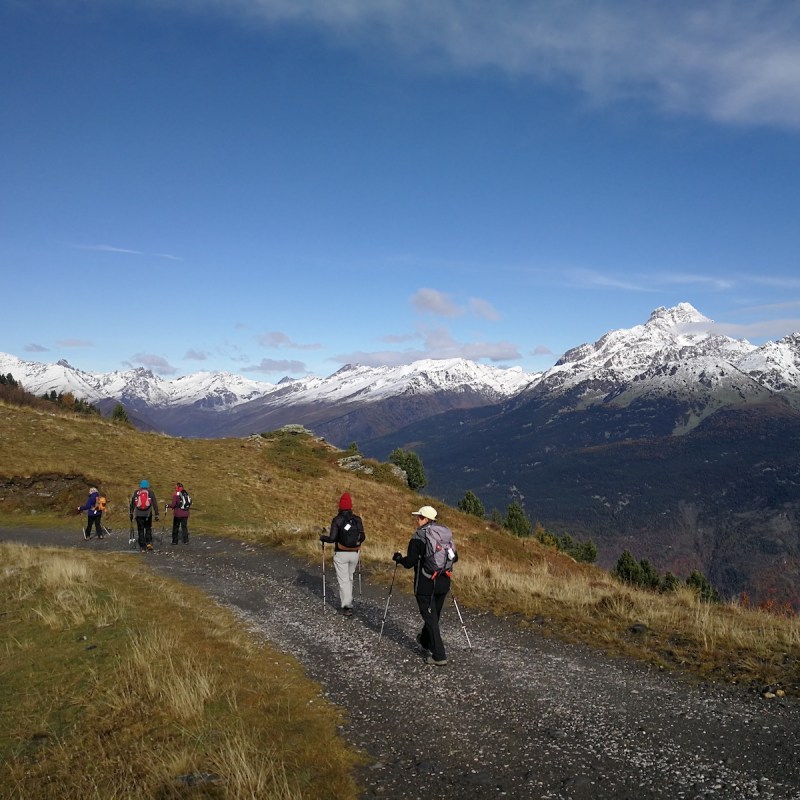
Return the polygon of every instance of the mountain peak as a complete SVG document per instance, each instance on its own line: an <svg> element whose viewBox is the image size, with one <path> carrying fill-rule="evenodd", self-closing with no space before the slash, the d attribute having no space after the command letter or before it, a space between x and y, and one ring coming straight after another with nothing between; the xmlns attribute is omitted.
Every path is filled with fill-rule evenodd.
<svg viewBox="0 0 800 800"><path fill-rule="evenodd" d="M655 324L673 326L701 323L711 323L710 319L706 317L694 308L690 303L682 302L671 308L659 307L652 311L647 324Z"/></svg>

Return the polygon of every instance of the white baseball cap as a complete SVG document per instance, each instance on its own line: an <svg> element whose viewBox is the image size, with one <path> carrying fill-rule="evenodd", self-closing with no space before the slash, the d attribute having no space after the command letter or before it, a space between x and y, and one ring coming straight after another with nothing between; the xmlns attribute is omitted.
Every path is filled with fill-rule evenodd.
<svg viewBox="0 0 800 800"><path fill-rule="evenodd" d="M430 520L435 520L437 516L437 510L430 506L422 506L418 511L412 512L411 511L412 515L424 517Z"/></svg>

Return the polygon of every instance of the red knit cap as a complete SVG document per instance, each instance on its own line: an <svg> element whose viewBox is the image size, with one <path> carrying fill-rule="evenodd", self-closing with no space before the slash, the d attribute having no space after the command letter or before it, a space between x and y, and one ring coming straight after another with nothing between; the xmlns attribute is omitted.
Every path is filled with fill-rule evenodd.
<svg viewBox="0 0 800 800"><path fill-rule="evenodd" d="M352 501L351 497L349 493L345 492L342 495L339 502L339 510L352 510Z"/></svg>

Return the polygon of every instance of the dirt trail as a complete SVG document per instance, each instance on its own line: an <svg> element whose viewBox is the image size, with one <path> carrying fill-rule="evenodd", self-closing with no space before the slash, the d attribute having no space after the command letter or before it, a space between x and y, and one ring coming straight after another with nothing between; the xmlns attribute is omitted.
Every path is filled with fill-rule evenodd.
<svg viewBox="0 0 800 800"><path fill-rule="evenodd" d="M578 800L675 798L800 799L800 704L792 699L767 700L731 686L698 685L646 666L545 639L508 621L462 609L472 645L470 650L451 602L445 608L443 630L451 664L443 669L424 665L414 640L420 626L414 599L401 589L410 585L411 573L399 569L381 645L376 647L388 589L372 586L365 572L362 597L356 596L354 618L342 618L331 606L323 613L320 570L278 551L226 539L193 536L189 546L163 544L147 556L128 549L127 535L85 543L76 535L42 531L0 531L0 539L130 552L132 558L146 558L154 570L198 587L235 611L255 633L297 658L333 702L347 709L350 720L341 733L374 760L357 775L366 797L403 798L524 798ZM332 568L327 574L329 602L338 597Z"/></svg>

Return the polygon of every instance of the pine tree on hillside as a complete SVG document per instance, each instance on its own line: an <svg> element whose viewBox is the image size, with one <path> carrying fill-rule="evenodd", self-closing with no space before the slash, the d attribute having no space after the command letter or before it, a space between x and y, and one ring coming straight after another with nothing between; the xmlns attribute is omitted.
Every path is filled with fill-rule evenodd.
<svg viewBox="0 0 800 800"><path fill-rule="evenodd" d="M505 518L503 522L504 527L520 537L531 536L532 525L521 505L515 501L508 506Z"/></svg>
<svg viewBox="0 0 800 800"><path fill-rule="evenodd" d="M475 516L481 519L485 519L485 510L480 500L472 491L468 490L463 497L458 503L458 509L465 513Z"/></svg>
<svg viewBox="0 0 800 800"><path fill-rule="evenodd" d="M406 451L398 447L389 454L389 462L395 465L406 472L408 487L414 490L418 490L424 487L427 483L423 465L421 460L417 454L412 451Z"/></svg>

